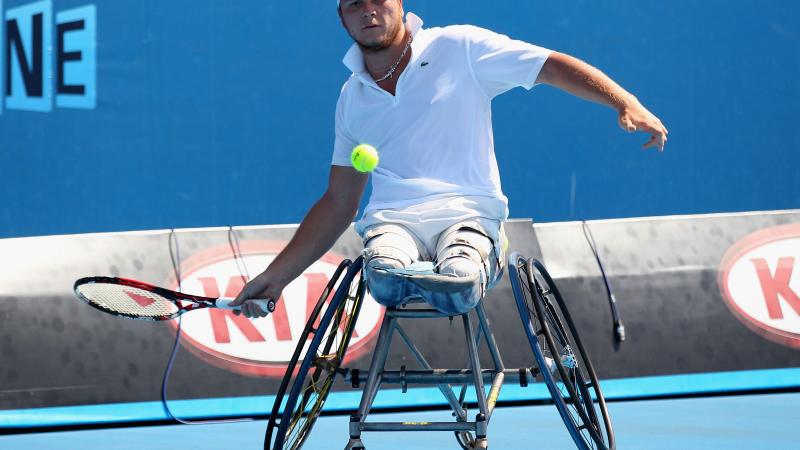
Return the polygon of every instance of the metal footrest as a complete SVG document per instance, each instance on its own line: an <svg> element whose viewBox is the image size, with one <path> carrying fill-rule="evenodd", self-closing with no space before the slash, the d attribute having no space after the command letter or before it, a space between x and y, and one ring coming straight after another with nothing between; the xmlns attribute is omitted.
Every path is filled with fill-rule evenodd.
<svg viewBox="0 0 800 450"><path fill-rule="evenodd" d="M472 385L475 380L470 369L432 369L428 370L382 371L379 377L381 383L394 384L435 384ZM522 368L520 369L507 369L502 372L505 376L520 380L520 385L525 387L530 383L534 383L538 368ZM345 381L350 383L354 388L367 381L368 373L355 369L345 376ZM484 369L481 374L485 383L492 383L498 372L490 369Z"/></svg>
<svg viewBox="0 0 800 450"><path fill-rule="evenodd" d="M399 325L397 319L439 317L451 315L446 308L436 305L436 310L416 308L388 308L383 321L369 371L351 371L344 378L354 386L364 384L364 389L357 414L352 415L349 426L351 440L358 440L362 432L381 431L446 431L460 433L475 433L474 442L485 442L489 422L506 375L513 376L517 379L535 382L535 375L529 368L505 370L493 336L490 331L482 304L476 302L475 312L479 321L478 331L474 330L469 313L457 313L463 323L468 356L468 369L436 369L431 366ZM450 422L366 422L379 388L384 384L399 384L404 393L409 385L435 385L442 393L457 420ZM399 371L385 370L385 366L394 333L401 338L422 369L408 370L403 366ZM481 337L485 337L494 369L481 369L478 353L478 347ZM465 396L469 386L475 390L478 411L474 421L470 421L465 406ZM435 283L441 281L415 276L410 278L405 286L413 285L419 288L425 288L428 281ZM452 387L461 385L461 394L457 396ZM490 383L491 387L487 396L484 386Z"/></svg>
<svg viewBox="0 0 800 450"><path fill-rule="evenodd" d="M477 428L476 422L371 422L358 424L361 431L470 431L475 432Z"/></svg>

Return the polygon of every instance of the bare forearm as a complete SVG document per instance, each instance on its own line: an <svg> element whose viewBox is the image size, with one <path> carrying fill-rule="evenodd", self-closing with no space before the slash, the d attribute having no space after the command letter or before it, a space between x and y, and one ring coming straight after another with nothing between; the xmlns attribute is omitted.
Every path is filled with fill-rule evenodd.
<svg viewBox="0 0 800 450"><path fill-rule="evenodd" d="M332 165L328 187L320 200L316 202L306 215L292 239L269 266L268 268L247 283L231 305L242 307L241 313L247 317L263 317L268 314L255 303L246 301L252 299L280 299L284 288L324 254L347 228L353 220L369 176L349 167Z"/></svg>
<svg viewBox="0 0 800 450"><path fill-rule="evenodd" d="M543 66L538 77L537 82L549 84L581 98L611 107L617 112L619 126L629 132L641 131L652 134L650 140L642 146L645 148L656 147L662 152L667 139L668 131L659 118L646 109L637 99L598 69L576 58L557 52L553 52Z"/></svg>
<svg viewBox="0 0 800 450"><path fill-rule="evenodd" d="M553 52L544 65L537 81L549 84L584 99L608 106L618 111L638 102L636 98L598 69L576 58L562 53Z"/></svg>
<svg viewBox="0 0 800 450"><path fill-rule="evenodd" d="M290 242L271 264L268 270L279 275L283 284L287 284L297 277L301 275L304 270L320 258L336 241L352 222L356 211L340 207L327 196L323 196L308 212Z"/></svg>

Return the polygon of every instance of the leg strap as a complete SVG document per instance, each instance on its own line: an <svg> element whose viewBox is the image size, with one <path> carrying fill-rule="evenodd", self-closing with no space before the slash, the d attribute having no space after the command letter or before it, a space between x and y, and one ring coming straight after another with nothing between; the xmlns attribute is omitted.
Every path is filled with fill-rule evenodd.
<svg viewBox="0 0 800 450"><path fill-rule="evenodd" d="M500 227L497 242L478 221L471 220L455 224L444 231L440 236L436 251L436 262L441 265L446 259L456 257L465 257L482 266L488 282L486 288L487 290L494 286L500 279L503 273L505 248L507 241L502 223ZM488 240L489 245L485 245L484 239Z"/></svg>

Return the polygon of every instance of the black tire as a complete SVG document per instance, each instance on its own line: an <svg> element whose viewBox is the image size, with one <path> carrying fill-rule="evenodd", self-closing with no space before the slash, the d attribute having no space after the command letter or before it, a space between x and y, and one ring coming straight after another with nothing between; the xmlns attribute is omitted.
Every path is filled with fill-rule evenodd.
<svg viewBox="0 0 800 450"><path fill-rule="evenodd" d="M365 285L361 272L364 258L360 257L355 262L345 261L340 264L321 296L304 329L278 391L268 423L264 444L264 450L301 449L323 407L337 374L343 374L341 367L364 297ZM328 298L345 267L347 271L329 303ZM307 339L312 340L306 348ZM311 359L304 355L315 355Z"/></svg>
<svg viewBox="0 0 800 450"><path fill-rule="evenodd" d="M517 305L529 341L540 369L541 375L547 385L556 406L571 436L579 449L615 449L615 443L613 430L599 382L564 301L552 279L542 264L535 259L527 260L517 254L512 254L509 260L510 277ZM556 369L552 374L546 358L550 358Z"/></svg>

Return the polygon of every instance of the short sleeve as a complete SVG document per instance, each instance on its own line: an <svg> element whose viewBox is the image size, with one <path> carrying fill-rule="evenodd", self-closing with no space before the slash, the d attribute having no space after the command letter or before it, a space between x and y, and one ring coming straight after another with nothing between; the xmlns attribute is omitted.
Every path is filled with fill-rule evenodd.
<svg viewBox="0 0 800 450"><path fill-rule="evenodd" d="M348 130L345 112L345 89L343 89L337 102L335 117L335 138L333 155L331 164L341 166L351 166L350 155L351 151L357 144L355 139Z"/></svg>
<svg viewBox="0 0 800 450"><path fill-rule="evenodd" d="M528 90L533 87L540 71L552 51L548 49L521 41L512 39L507 36L474 26L463 26L467 41L467 47L469 62L477 82L488 96L492 98L506 91L516 87L523 87Z"/></svg>

